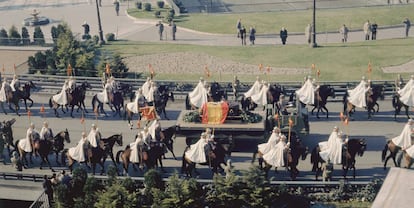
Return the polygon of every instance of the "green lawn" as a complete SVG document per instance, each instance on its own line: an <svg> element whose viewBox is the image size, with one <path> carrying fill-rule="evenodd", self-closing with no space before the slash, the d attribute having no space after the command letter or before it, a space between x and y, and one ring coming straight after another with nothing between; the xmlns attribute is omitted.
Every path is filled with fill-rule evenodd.
<svg viewBox="0 0 414 208"><path fill-rule="evenodd" d="M187 14L174 18L177 25L183 27L199 31L212 33L229 34L235 33L237 19L242 18L242 23L247 29L251 26L255 27L258 34L278 33L281 27L286 27L290 33L295 32L303 33L307 24L312 22L312 10L305 10L303 11L274 12L227 14ZM318 32L333 31L339 30L340 26L345 23L351 29L361 29L366 20L377 23L380 27L386 25L393 25L402 24L403 18L408 17L414 21L414 4L408 5L399 5L342 9L331 9L317 10L316 29ZM138 18L155 19L154 15L154 11L148 12L139 11L136 9L128 9L130 15Z"/></svg>
<svg viewBox="0 0 414 208"><path fill-rule="evenodd" d="M217 57L238 62L256 65L262 64L274 68L278 67L301 68L310 68L313 62L321 72L320 80L325 81L335 81L358 80L364 75L367 76L368 63L371 62L372 66L372 73L370 78L374 80L387 80L396 78L396 74L387 74L383 73L380 67L403 64L413 59L414 50L412 37L407 39L378 40L376 41L342 44L330 44L314 49L310 48L306 45L289 45L285 47L264 46L256 47L244 47L242 51L240 46L212 46L182 45L162 43L156 43L116 41L104 46L104 49L118 52L124 57L150 54L176 52L190 52L205 53ZM157 79L179 80L198 79L199 75L165 74L158 74ZM299 80L303 79L303 75L284 75L268 77L269 80L280 81L286 81ZM250 81L255 79L255 75L240 76L240 80ZM231 80L233 76L229 75L220 77L221 80ZM410 74L402 74L404 78L408 78ZM212 79L218 80L217 75L213 75Z"/></svg>

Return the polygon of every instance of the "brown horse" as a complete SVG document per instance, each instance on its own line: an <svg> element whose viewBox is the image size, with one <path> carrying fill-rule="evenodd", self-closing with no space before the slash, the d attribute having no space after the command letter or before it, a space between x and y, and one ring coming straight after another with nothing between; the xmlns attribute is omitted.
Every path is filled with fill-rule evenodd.
<svg viewBox="0 0 414 208"><path fill-rule="evenodd" d="M32 145L32 151L30 152L27 152L19 146L20 139L15 142L15 146L20 156L20 160L24 167L27 168L28 166L28 161L26 157L27 154L29 153L29 159L31 164L33 164L33 160L32 157L34 153L35 155L35 150L39 149L39 145L38 141L40 140L40 135L38 132L34 131L32 134L31 147ZM26 138L22 139L23 140Z"/></svg>
<svg viewBox="0 0 414 208"><path fill-rule="evenodd" d="M409 168L407 169L411 168L411 167L414 162L414 158L413 158L409 155L407 154L405 150L403 150L404 157L405 163L404 169L405 168Z"/></svg>
<svg viewBox="0 0 414 208"><path fill-rule="evenodd" d="M17 89L13 92L12 93L11 88L5 90L8 95L8 99L7 101L9 104L9 109L10 109L20 116L19 112L18 112L20 108L19 104L20 100L23 100L25 104L25 108L27 112L27 109L28 111L27 100L31 101L31 103L28 107L32 107L33 103L33 101L30 97L31 93L31 89L36 88L36 87L32 81L27 81L23 86L23 90ZM4 108L3 103L4 102L0 102L0 106L4 113L7 114ZM15 107L14 110L11 106L12 103Z"/></svg>
<svg viewBox="0 0 414 208"><path fill-rule="evenodd" d="M326 112L326 118L328 118L329 114L329 112L327 108L326 109L327 99L330 96L334 98L335 98L335 92L334 88L329 85L321 85L318 90L319 91L315 94L314 105L314 106L311 112L313 115L314 110L318 109L316 115L319 120L320 116L319 118L319 112L323 112L324 109Z"/></svg>
<svg viewBox="0 0 414 208"><path fill-rule="evenodd" d="M355 161L356 155L358 155L362 157L367 147L367 145L364 139L351 139L346 143L344 144L344 148L342 152L342 161L343 177L346 178L348 170L351 169L353 170L353 177L355 180L356 174L356 170L355 166L356 160ZM318 176L321 172L321 166L323 165L318 165L326 162L319 155L320 150L318 146L317 146L312 150L311 157L311 163L313 164L312 171L316 172L315 178L318 180Z"/></svg>
<svg viewBox="0 0 414 208"><path fill-rule="evenodd" d="M395 143L391 140L388 140L387 143L384 148L382 152L382 160L384 163L384 169L386 169L386 167L387 163L390 158L393 160L395 167L400 167L400 163L401 157L396 161L396 157L398 153L401 149L402 148L398 146L394 144ZM387 153L389 151L390 153L387 157Z"/></svg>
<svg viewBox="0 0 414 208"><path fill-rule="evenodd" d="M372 86L366 93L366 107L368 114L368 119L372 119L371 118L374 113L379 111L379 105L378 106L377 100L380 99L384 99L384 95L385 87L384 85L372 85ZM348 93L347 90L343 98L344 110L344 111L348 117L351 117L355 109L354 105L348 101ZM375 107L376 106L378 107L376 110Z"/></svg>
<svg viewBox="0 0 414 208"><path fill-rule="evenodd" d="M404 106L405 111L405 115L406 115L408 119L410 119L409 112L409 106L406 105L402 102L401 101L398 94L394 94L392 101L392 106L393 106L395 110L394 115L394 120L397 120L397 115L399 115L401 111L401 110Z"/></svg>

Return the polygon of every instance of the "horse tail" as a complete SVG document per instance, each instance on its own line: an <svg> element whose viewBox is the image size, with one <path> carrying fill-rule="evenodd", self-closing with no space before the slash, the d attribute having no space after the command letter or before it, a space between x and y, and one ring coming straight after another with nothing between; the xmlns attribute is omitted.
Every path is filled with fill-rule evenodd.
<svg viewBox="0 0 414 208"><path fill-rule="evenodd" d="M190 104L189 95L187 95L185 100L185 104L186 110L190 110L191 108Z"/></svg>
<svg viewBox="0 0 414 208"><path fill-rule="evenodd" d="M61 155L61 163L64 167L66 164L66 155L68 151L69 150L65 148L62 152Z"/></svg>
<svg viewBox="0 0 414 208"><path fill-rule="evenodd" d="M187 162L185 156L186 151L188 150L188 146L187 146L184 151L183 154L182 158L182 162L181 173L183 174L186 170L186 166Z"/></svg>
<svg viewBox="0 0 414 208"><path fill-rule="evenodd" d="M49 107L52 108L53 107L52 98L53 97L50 97L49 102Z"/></svg>
<svg viewBox="0 0 414 208"><path fill-rule="evenodd" d="M18 140L13 144L16 146L14 146L18 153L20 154L20 151L18 151L19 147L18 148L18 144L20 140Z"/></svg>
<svg viewBox="0 0 414 208"><path fill-rule="evenodd" d="M388 148L389 140L385 145L384 149L382 151L382 158L381 156L382 161L384 161L388 150Z"/></svg>
<svg viewBox="0 0 414 208"><path fill-rule="evenodd" d="M97 95L94 95L91 102L92 107L92 111L96 112L95 111L95 104L97 97Z"/></svg>
<svg viewBox="0 0 414 208"><path fill-rule="evenodd" d="M395 109L398 105L398 96L397 95L393 95L392 102L393 109L394 107Z"/></svg>
<svg viewBox="0 0 414 208"><path fill-rule="evenodd" d="M116 155L116 163L119 164L120 162L120 156L123 154L124 150L119 150Z"/></svg>

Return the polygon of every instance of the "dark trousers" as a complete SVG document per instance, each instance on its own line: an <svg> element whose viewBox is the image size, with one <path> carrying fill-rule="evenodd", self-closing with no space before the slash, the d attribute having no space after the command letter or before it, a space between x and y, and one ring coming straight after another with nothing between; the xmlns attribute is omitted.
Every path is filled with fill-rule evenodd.
<svg viewBox="0 0 414 208"><path fill-rule="evenodd" d="M371 39L372 37L372 40L376 40L376 32L373 32L372 35Z"/></svg>

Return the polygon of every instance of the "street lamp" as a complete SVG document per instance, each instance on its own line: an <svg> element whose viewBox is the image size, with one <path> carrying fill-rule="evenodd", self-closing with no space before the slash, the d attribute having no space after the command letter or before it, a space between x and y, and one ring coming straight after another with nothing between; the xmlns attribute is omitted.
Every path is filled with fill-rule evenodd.
<svg viewBox="0 0 414 208"><path fill-rule="evenodd" d="M313 0L313 15L312 32L312 40L311 47L313 48L317 47L316 38L316 28L315 30L316 26L316 0Z"/></svg>
<svg viewBox="0 0 414 208"><path fill-rule="evenodd" d="M104 44L105 42L103 36L102 26L101 21L99 7L98 0L96 0L96 4L97 14L98 20L99 32L100 44Z"/></svg>

